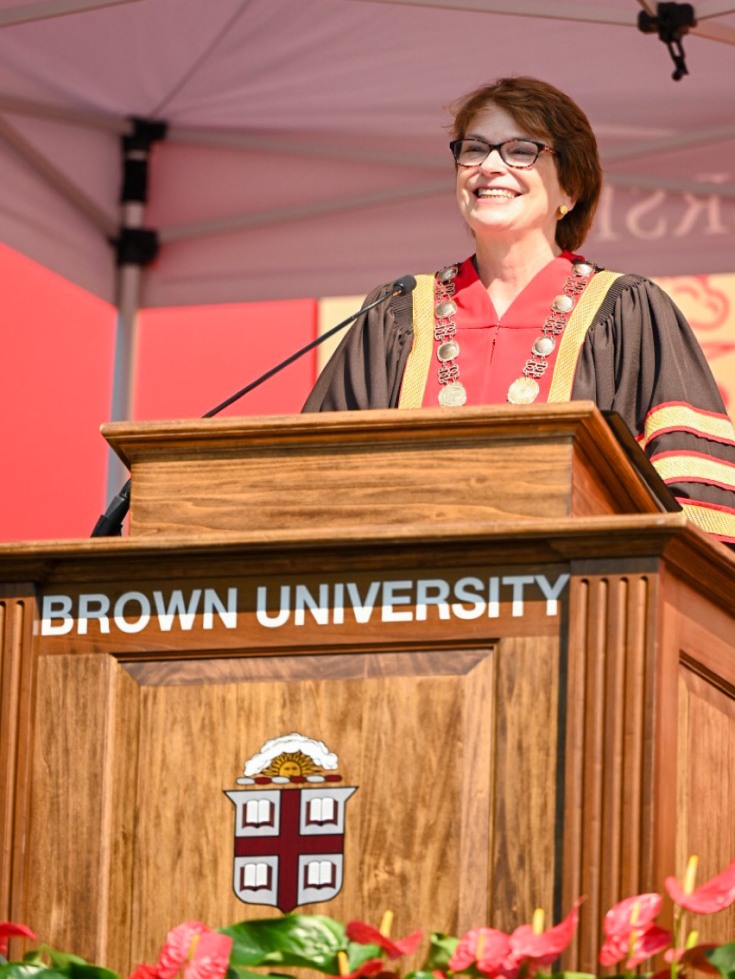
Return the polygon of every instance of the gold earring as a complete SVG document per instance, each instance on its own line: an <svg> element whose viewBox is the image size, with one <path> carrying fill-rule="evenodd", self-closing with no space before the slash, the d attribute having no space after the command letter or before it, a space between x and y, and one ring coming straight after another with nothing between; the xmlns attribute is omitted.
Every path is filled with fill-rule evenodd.
<svg viewBox="0 0 735 979"><path fill-rule="evenodd" d="M569 207L565 204L561 204L557 211L557 219L560 220L564 218L569 211Z"/></svg>

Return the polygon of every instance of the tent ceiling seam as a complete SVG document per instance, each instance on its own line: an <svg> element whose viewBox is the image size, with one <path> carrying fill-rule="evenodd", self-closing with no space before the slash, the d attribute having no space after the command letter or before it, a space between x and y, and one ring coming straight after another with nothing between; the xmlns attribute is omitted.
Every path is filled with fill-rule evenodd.
<svg viewBox="0 0 735 979"><path fill-rule="evenodd" d="M448 183L444 180L414 186L410 189L404 188L352 197L316 202L307 205L278 208L247 214L230 216L217 221L207 221L159 229L160 242L164 244L199 237L232 233L249 228L265 226L339 213L433 196L446 195Z"/></svg>
<svg viewBox="0 0 735 979"><path fill-rule="evenodd" d="M70 124L109 132L115 135L122 135L130 131L130 124L128 120L121 117L72 109L64 109L49 104L39 103L6 95L0 94L0 112L16 115L43 119L64 124Z"/></svg>
<svg viewBox="0 0 735 979"><path fill-rule="evenodd" d="M389 204L435 196L443 196L446 192L446 182L432 182L406 189L312 203L298 207L279 208L246 214L232 215L220 220L206 221L158 229L159 242L163 245L199 238L230 234L245 230L282 224ZM705 197L717 197L735 200L735 186L697 181L683 181L639 174L606 174L605 185L631 189L654 190Z"/></svg>
<svg viewBox="0 0 735 979"><path fill-rule="evenodd" d="M499 0L343 0L343 2L365 2L395 4L479 13L495 14L505 16L536 17L555 20L585 22L606 24L612 26L636 27L636 17L625 11L608 10L603 12L587 6L583 8L574 4L555 3L553 7L545 0L517 0L517 2L499 2Z"/></svg>
<svg viewBox="0 0 735 979"><path fill-rule="evenodd" d="M106 236L114 235L117 230L117 222L95 203L44 156L35 149L7 120L0 116L0 138L29 166L50 186L69 202L73 207L87 218Z"/></svg>
<svg viewBox="0 0 735 979"><path fill-rule="evenodd" d="M726 15L735 12L735 5L729 0L726 3L721 0L701 0L701 2L695 4L695 15L698 21Z"/></svg>
<svg viewBox="0 0 735 979"><path fill-rule="evenodd" d="M87 12L99 8L114 6L127 3L140 2L140 0L39 0L39 2L18 5L0 10L0 28L17 26L21 24Z"/></svg>
<svg viewBox="0 0 735 979"><path fill-rule="evenodd" d="M249 5L249 0L242 0L241 6L225 23L207 46L192 63L189 68L170 89L168 93L149 114L151 118L162 118L167 106L171 101L184 87L200 68L204 62L208 59L224 37L229 33L234 25L243 15Z"/></svg>

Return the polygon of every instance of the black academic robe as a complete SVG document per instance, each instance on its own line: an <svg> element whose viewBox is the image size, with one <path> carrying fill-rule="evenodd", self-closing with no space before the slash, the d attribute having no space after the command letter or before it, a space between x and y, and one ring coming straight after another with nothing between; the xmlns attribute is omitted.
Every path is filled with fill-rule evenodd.
<svg viewBox="0 0 735 979"><path fill-rule="evenodd" d="M620 416L691 519L718 538L735 544L735 432L700 346L686 320L668 296L652 282L640 276L622 275L612 284L588 330L578 355L571 395L572 400L591 400L602 410L614 411ZM304 412L398 407L402 378L413 342L412 296L399 296L363 315L350 330L323 371L305 405ZM366 303L388 290L383 286L367 296Z"/></svg>

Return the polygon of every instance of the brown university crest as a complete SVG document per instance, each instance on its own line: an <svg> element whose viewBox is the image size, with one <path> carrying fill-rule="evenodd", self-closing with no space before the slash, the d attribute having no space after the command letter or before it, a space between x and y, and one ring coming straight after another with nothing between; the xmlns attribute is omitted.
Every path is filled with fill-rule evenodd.
<svg viewBox="0 0 735 979"><path fill-rule="evenodd" d="M244 775L235 781L246 788L225 792L236 807L233 887L238 898L245 903L274 906L286 913L298 906L331 900L342 888L346 802L357 788L341 786L337 756L323 743L293 732L266 742L258 753L244 763Z"/></svg>

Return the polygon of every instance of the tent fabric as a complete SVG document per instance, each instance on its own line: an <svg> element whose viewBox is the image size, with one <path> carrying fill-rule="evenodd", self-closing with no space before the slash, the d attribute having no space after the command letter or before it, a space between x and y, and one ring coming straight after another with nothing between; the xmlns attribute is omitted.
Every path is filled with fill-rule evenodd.
<svg viewBox="0 0 735 979"><path fill-rule="evenodd" d="M454 205L452 164L447 147L448 103L477 85L508 74L533 74L563 88L584 107L599 137L606 174L605 196L585 253L607 267L650 275L732 272L735 253L735 124L731 111L735 64L735 7L721 0L695 2L700 32L683 37L689 76L672 81L673 64L662 41L635 28L642 5L634 0L568 0L560 2L482 0L390 0L132 0L94 4L93 0L1 0L0 5L0 240L108 301L115 301L114 251L109 241L118 225L121 172L120 136L130 130L130 116L167 122L169 135L152 149L148 202L141 220L161 237L158 258L142 273L141 302L151 307L360 293L406 272L429 271L466 254L469 242Z"/></svg>

